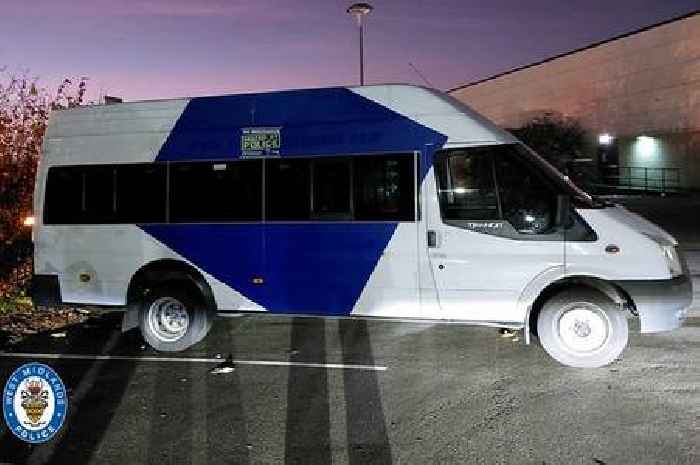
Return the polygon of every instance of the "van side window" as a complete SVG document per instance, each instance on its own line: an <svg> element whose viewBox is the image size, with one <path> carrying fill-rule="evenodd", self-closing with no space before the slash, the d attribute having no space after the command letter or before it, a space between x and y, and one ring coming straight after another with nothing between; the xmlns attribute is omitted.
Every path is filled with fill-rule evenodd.
<svg viewBox="0 0 700 465"><path fill-rule="evenodd" d="M114 168L110 165L55 167L49 169L46 187L44 221L48 224L99 224L113 222L115 209Z"/></svg>
<svg viewBox="0 0 700 465"><path fill-rule="evenodd" d="M414 159L412 155L386 155L373 157L356 157L354 168L354 209L355 219L361 221L413 221L415 217L415 190Z"/></svg>
<svg viewBox="0 0 700 465"><path fill-rule="evenodd" d="M105 224L223 222L281 221L415 221L417 183L414 154L393 154L308 158L275 158L222 161L62 166L49 168L46 184L44 215L44 224Z"/></svg>
<svg viewBox="0 0 700 465"><path fill-rule="evenodd" d="M351 204L351 160L347 158L328 158L314 160L311 165L313 182L312 211L314 219L352 219Z"/></svg>
<svg viewBox="0 0 700 465"><path fill-rule="evenodd" d="M272 221L332 221L336 220L377 221L415 221L415 191L414 158L412 154L304 159L269 159L265 161L266 207L266 219Z"/></svg>
<svg viewBox="0 0 700 465"><path fill-rule="evenodd" d="M116 223L159 223L165 221L166 209L166 166L161 164L128 164L115 166L116 192Z"/></svg>
<svg viewBox="0 0 700 465"><path fill-rule="evenodd" d="M556 190L528 164L511 152L500 152L494 158L496 178L500 202L503 212L503 219L507 220L518 233L531 234L540 234L550 232L555 224L556 213L557 209Z"/></svg>
<svg viewBox="0 0 700 465"><path fill-rule="evenodd" d="M310 219L311 205L310 172L310 159L270 159L265 161L265 181L266 219L273 221L306 221Z"/></svg>
<svg viewBox="0 0 700 465"><path fill-rule="evenodd" d="M123 165L102 165L53 167L49 169L46 187L44 213L44 223L49 224L98 224L121 223L152 223L165 221L166 174L164 165L150 164L125 164Z"/></svg>
<svg viewBox="0 0 700 465"><path fill-rule="evenodd" d="M114 168L109 165L96 165L83 168L83 187L84 191L82 201L83 205L82 222L89 224L99 224L112 222L114 218L115 207L114 188Z"/></svg>
<svg viewBox="0 0 700 465"><path fill-rule="evenodd" d="M262 160L244 160L229 163L223 162L204 162L173 163L170 167L170 222L183 222L259 221L262 216Z"/></svg>
<svg viewBox="0 0 700 465"><path fill-rule="evenodd" d="M565 225L557 225L557 198L561 188L550 175L538 165L528 161L526 153L518 152L519 146L507 144L444 150L437 153L434 166L438 186L441 217L446 224L483 233L521 240L563 240L566 230L566 240L575 241L596 240L594 233L577 214L571 215L571 221Z"/></svg>
<svg viewBox="0 0 700 465"><path fill-rule="evenodd" d="M44 207L44 223L49 224L69 224L80 223L83 210L83 170L79 167L51 167L48 172L46 187Z"/></svg>
<svg viewBox="0 0 700 465"><path fill-rule="evenodd" d="M448 154L439 154L436 166L438 182L440 206L443 219L455 221L466 220L497 220L501 218L494 180L493 171L493 158L489 149L480 149L473 149L452 151Z"/></svg>

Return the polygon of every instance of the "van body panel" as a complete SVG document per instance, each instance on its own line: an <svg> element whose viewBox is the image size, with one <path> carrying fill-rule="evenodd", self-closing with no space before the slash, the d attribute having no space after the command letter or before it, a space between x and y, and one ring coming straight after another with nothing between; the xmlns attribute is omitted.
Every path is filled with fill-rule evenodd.
<svg viewBox="0 0 700 465"><path fill-rule="evenodd" d="M429 313L426 307L427 302L422 305L421 298L422 285L420 285L419 266L420 257L426 253L422 238L419 234L420 224L400 223L396 228L374 267L353 308L351 314L359 316L369 316L407 318L424 318ZM425 287L434 288L431 277Z"/></svg>
<svg viewBox="0 0 700 465"><path fill-rule="evenodd" d="M631 213L618 207L608 207L603 209L589 210L582 209L578 212L596 232L598 240L594 242L567 242L567 273L573 275L588 275L611 281L620 280L640 280L671 279L669 268L657 244L647 234L651 232L670 237L658 227L649 228L646 221L630 221ZM619 247L618 253L606 253L605 248L611 245Z"/></svg>
<svg viewBox="0 0 700 465"><path fill-rule="evenodd" d="M218 307L235 310L260 311L261 307L207 272L199 266L153 238L136 225L50 225L42 228L37 232L35 242L35 275L58 275L61 299L65 303L116 306L126 305L127 290L131 279L139 269L157 260L172 259L188 263L199 270L210 285Z"/></svg>
<svg viewBox="0 0 700 465"><path fill-rule="evenodd" d="M427 145L442 146L447 137L438 130L424 125L395 111L390 107L380 105L347 88L330 88L257 94L248 94L217 97L198 97L190 100L156 157L156 161L237 159L241 157L241 129L252 127L280 128L281 145L278 156L283 157L303 156L308 157L322 157L405 152L411 153Z"/></svg>

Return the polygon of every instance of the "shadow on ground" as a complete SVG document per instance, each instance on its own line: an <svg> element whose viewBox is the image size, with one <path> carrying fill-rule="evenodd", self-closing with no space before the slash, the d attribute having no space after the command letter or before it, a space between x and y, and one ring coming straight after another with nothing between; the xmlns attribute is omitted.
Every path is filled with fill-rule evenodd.
<svg viewBox="0 0 700 465"><path fill-rule="evenodd" d="M100 463L143 463L222 463L251 464L252 443L248 432L256 418L247 416L245 399L265 394L256 393L251 375L262 372L253 366L224 375L212 375L208 364L136 362L121 360L32 359L0 357L0 380L3 384L14 369L30 361L41 361L53 367L62 378L69 394L69 413L66 423L57 436L46 444L36 445L25 444L14 436L3 423L0 427L0 462L18 464L87 464L99 459ZM275 426L284 437L284 456L272 461L293 464L324 464L333 462L328 372L324 369L293 366L287 368L264 369L266 373L287 371L286 404ZM343 374L348 463L353 464L390 464L392 456L376 371L344 370ZM34 335L3 351L21 353L84 354L143 356L160 355L145 346L137 332L121 333L121 313L108 313L65 329L66 337L55 338L48 333ZM295 318L285 323L284 330L289 332L288 351L267 357L296 362L330 363L326 351L326 320L313 318ZM374 365L366 321L343 321L338 324L341 363ZM171 355L181 357L219 354L239 359L235 341L231 336L246 319L220 321L206 339L186 353Z"/></svg>
<svg viewBox="0 0 700 465"><path fill-rule="evenodd" d="M109 426L112 417L123 397L134 370L134 364L98 361L51 360L47 362L62 376L69 396L69 406L68 417L64 426L54 439L46 444L36 445L25 444L8 431L4 422L0 428L0 456L3 461L13 463L87 463L94 449ZM95 354L124 352L140 346L139 338L134 334L120 334L121 319L119 314L107 314L84 323L66 328L66 338L54 339L48 332L34 335L11 347L11 351L17 352L80 354ZM15 359L3 359L0 368L0 378L4 382L17 367L31 360Z"/></svg>

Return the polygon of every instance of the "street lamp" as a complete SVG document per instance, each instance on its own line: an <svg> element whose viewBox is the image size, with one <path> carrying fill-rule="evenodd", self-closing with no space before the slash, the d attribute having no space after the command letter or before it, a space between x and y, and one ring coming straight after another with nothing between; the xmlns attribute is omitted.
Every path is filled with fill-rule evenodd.
<svg viewBox="0 0 700 465"><path fill-rule="evenodd" d="M346 12L351 15L355 16L360 32L360 85L364 85L364 68L363 45L363 18L373 10L373 7L367 3L356 3L347 8Z"/></svg>

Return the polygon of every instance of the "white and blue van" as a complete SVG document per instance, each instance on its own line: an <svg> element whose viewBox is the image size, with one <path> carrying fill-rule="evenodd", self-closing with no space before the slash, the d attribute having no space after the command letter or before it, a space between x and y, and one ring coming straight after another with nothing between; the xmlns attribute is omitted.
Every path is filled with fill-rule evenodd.
<svg viewBox="0 0 700 465"><path fill-rule="evenodd" d="M158 351L180 351L203 339L217 313L240 312L345 317L432 320L517 329L535 333L546 351L563 364L584 367L604 366L619 356L628 341L628 318L639 317L642 333L671 330L681 325L691 301L691 283L675 239L658 227L619 206L609 205L586 194L521 142L453 98L432 89L407 85L377 85L288 91L90 106L55 112L50 120L36 182L34 240L34 299L37 306L57 303L125 307L124 328L139 326L144 338Z"/></svg>

